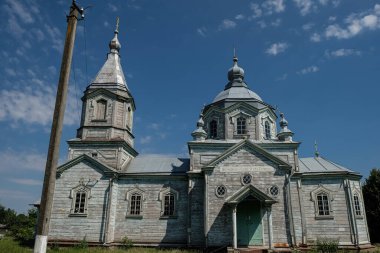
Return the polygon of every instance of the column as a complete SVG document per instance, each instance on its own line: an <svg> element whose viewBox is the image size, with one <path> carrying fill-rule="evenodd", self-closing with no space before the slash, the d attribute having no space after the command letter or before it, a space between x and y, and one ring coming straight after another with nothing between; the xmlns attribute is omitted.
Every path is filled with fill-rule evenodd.
<svg viewBox="0 0 380 253"><path fill-rule="evenodd" d="M273 240L272 223L271 206L267 206L266 209L267 214L268 230L268 239L269 249L272 249Z"/></svg>
<svg viewBox="0 0 380 253"><path fill-rule="evenodd" d="M233 232L233 248L236 249L237 247L237 220L236 215L237 209L237 205L234 205L233 208L232 216Z"/></svg>

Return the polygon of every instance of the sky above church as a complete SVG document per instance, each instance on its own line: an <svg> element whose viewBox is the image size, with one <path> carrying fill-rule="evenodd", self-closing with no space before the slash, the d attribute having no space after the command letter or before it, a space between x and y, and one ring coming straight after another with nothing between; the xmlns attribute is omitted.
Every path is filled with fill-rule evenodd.
<svg viewBox="0 0 380 253"><path fill-rule="evenodd" d="M80 120L81 97L85 88L103 64L115 29L116 17L120 17L119 39L122 46L120 53L123 69L137 108L134 122L135 147L140 154L154 153L187 157L187 145L203 105L210 103L227 82L227 71L232 65L233 48L235 47L240 66L244 68L246 82L263 100L277 108L277 114L283 112L289 123L289 128L295 133L294 140L302 142L299 151L300 158L314 156L314 142L317 141L321 156L361 173L366 177L372 167L380 167L379 129L380 123L380 5L379 1L337 0L314 0L210 1L159 0L153 1L133 0L95 1L83 0L78 3L86 8L85 20L78 23L69 90L60 150L60 165L66 160L68 147L65 141L75 137ZM41 191L53 110L66 28L66 17L71 1L13 0L1 0L0 5L0 126L0 204L21 211L28 210L28 204L38 201Z"/></svg>

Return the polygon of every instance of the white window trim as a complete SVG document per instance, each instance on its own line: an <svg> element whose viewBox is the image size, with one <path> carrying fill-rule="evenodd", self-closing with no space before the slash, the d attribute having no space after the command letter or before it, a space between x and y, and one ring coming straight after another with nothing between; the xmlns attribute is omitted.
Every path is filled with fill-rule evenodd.
<svg viewBox="0 0 380 253"><path fill-rule="evenodd" d="M126 218L141 218L143 217L144 209L145 195L145 191L141 190L139 187L135 186L134 188L127 191L126 194L125 199L127 202ZM135 194L136 193L140 195L141 195L140 210L140 214L132 214L130 213L131 209L131 198L133 194Z"/></svg>
<svg viewBox="0 0 380 253"><path fill-rule="evenodd" d="M354 189L352 192L352 196L353 210L355 218L359 219L363 219L363 199L360 193L357 189ZM360 215L356 214L355 201L355 200L354 196L357 195L359 204L360 211Z"/></svg>
<svg viewBox="0 0 380 253"><path fill-rule="evenodd" d="M253 184L252 183L253 177L251 173L247 172L243 174L242 174L240 178L242 186L243 185ZM244 178L246 175L250 175L251 179L251 182L249 183L244 183Z"/></svg>
<svg viewBox="0 0 380 253"><path fill-rule="evenodd" d="M91 197L91 189L87 186L85 185L83 180L81 180L78 186L75 187L70 190L70 193L69 198L73 199L72 200L72 202L69 216L73 216L86 217L88 214L88 202ZM75 209L76 195L78 191L84 191L86 194L86 198L85 202L84 211L83 213L75 213Z"/></svg>
<svg viewBox="0 0 380 253"><path fill-rule="evenodd" d="M315 211L315 219L334 219L334 212L332 203L334 199L334 196L333 191L332 191L321 185L319 185L316 189L311 192L311 201L315 202L314 203ZM329 215L320 215L319 212L318 201L317 196L322 193L324 193L326 194L328 199Z"/></svg>
<svg viewBox="0 0 380 253"><path fill-rule="evenodd" d="M180 193L171 187L166 187L159 192L159 200L161 203L161 207L160 218L163 219L177 218L178 216L178 212L177 214L178 208L179 194ZM164 215L165 203L165 196L170 193L174 195L174 201L175 199L174 207L174 211L173 215Z"/></svg>

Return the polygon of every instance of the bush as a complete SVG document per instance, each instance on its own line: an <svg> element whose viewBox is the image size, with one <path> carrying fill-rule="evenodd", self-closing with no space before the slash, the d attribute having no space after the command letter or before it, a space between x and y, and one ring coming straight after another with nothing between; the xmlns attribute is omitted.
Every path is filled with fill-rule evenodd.
<svg viewBox="0 0 380 253"><path fill-rule="evenodd" d="M132 240L131 240L126 236L125 235L122 239L122 247L126 249L131 248L133 245Z"/></svg>
<svg viewBox="0 0 380 253"><path fill-rule="evenodd" d="M317 251L323 253L335 253L338 251L339 239L338 239L322 237L317 239L316 246Z"/></svg>
<svg viewBox="0 0 380 253"><path fill-rule="evenodd" d="M84 236L84 237L80 242L79 244L75 245L75 248L82 249L87 249L88 247L88 243L86 239L86 236Z"/></svg>

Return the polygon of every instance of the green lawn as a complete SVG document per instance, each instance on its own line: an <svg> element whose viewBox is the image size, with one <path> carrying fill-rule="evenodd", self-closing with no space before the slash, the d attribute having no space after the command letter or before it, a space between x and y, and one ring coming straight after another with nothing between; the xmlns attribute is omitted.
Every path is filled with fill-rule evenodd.
<svg viewBox="0 0 380 253"><path fill-rule="evenodd" d="M172 249L166 249L148 248L134 247L127 249L118 249L96 248L79 249L79 248L70 247L68 248L62 248L58 250L54 250L50 249L46 252L53 253L57 252L62 253L82 253L86 252L97 253L111 253L109 252L116 253L198 253L199 251L192 250ZM16 241L9 237L6 237L0 240L0 252L9 253L28 253L33 252L33 248L22 246Z"/></svg>

